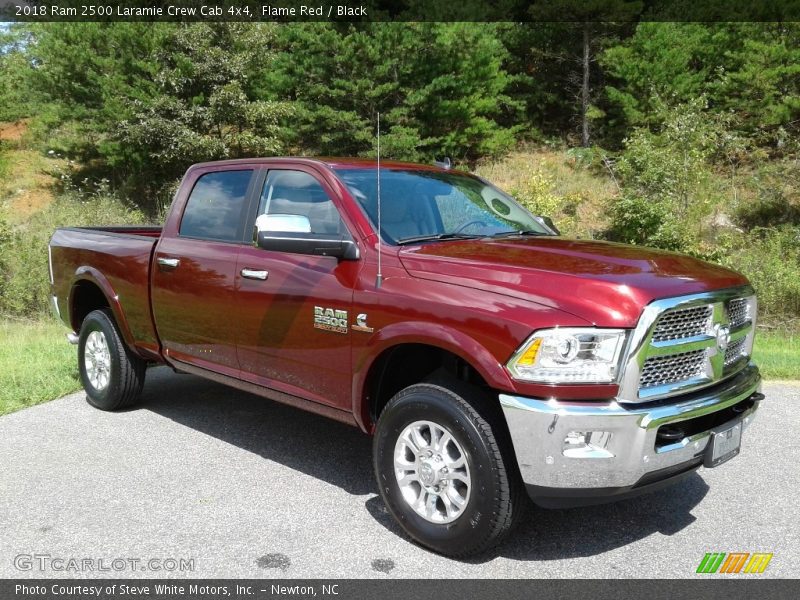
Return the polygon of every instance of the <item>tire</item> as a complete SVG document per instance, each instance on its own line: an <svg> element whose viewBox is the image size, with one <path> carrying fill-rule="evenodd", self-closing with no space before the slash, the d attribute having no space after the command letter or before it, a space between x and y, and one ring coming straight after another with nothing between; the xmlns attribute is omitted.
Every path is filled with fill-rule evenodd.
<svg viewBox="0 0 800 600"><path fill-rule="evenodd" d="M453 381L454 385L416 384L402 390L391 399L380 415L373 443L373 464L380 494L390 513L410 537L422 545L446 556L464 557L481 553L498 544L516 524L528 503L500 411L494 410L486 397L476 388ZM442 444L448 434L453 440ZM462 501L464 506L459 507L456 500Z"/></svg>
<svg viewBox="0 0 800 600"><path fill-rule="evenodd" d="M130 406L140 398L145 378L146 362L133 354L122 340L110 309L94 310L87 315L81 326L78 345L78 364L81 381L86 392L87 401L93 406L101 410L112 411Z"/></svg>

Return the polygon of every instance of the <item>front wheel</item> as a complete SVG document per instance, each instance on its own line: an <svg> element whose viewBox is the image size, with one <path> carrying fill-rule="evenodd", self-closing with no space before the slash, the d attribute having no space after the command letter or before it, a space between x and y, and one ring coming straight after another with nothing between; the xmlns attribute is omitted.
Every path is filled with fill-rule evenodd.
<svg viewBox="0 0 800 600"><path fill-rule="evenodd" d="M107 309L93 311L86 316L81 327L78 345L78 358L80 378L87 395L88 402L99 409L113 411L133 404L140 396L145 379L146 363L130 351L121 338L111 312Z"/></svg>
<svg viewBox="0 0 800 600"><path fill-rule="evenodd" d="M389 511L406 532L419 543L445 555L459 557L480 553L497 544L509 531L525 505L524 491L513 458L507 450L505 432L497 417L478 390L453 388L425 383L411 386L398 393L387 405L380 415L373 447L374 466L380 493Z"/></svg>

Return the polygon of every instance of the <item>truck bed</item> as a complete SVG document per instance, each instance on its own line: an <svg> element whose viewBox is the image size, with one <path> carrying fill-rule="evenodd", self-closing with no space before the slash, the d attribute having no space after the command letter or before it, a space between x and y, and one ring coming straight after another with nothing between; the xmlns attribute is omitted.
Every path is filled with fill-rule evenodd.
<svg viewBox="0 0 800 600"><path fill-rule="evenodd" d="M153 250L161 234L161 226L111 226L107 227L71 227L56 229L50 243L50 270L54 293L52 301L60 318L77 334L84 315L79 307L82 298L88 298L99 289L111 303L111 308L129 345L146 358L157 358L159 347L150 309L150 268Z"/></svg>
<svg viewBox="0 0 800 600"><path fill-rule="evenodd" d="M115 234L127 236L145 237L156 238L160 237L162 230L162 226L150 226L143 225L139 226L105 226L83 227L74 227L60 228L60 230L88 231L95 232L100 232L108 234Z"/></svg>

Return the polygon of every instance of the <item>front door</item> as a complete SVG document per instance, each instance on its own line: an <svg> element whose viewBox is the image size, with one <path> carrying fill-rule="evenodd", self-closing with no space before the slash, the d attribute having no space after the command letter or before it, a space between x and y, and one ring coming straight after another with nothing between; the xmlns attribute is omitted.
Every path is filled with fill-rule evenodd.
<svg viewBox="0 0 800 600"><path fill-rule="evenodd" d="M265 250L254 246L243 246L239 254L236 273L237 305L238 357L243 379L288 393L347 410L351 402L350 326L353 321L352 308L353 289L360 261L340 261L333 257L307 255ZM301 215L309 218L312 234L349 235L332 198L331 189L309 168L299 167L272 169L267 172L261 192L256 215L273 214Z"/></svg>

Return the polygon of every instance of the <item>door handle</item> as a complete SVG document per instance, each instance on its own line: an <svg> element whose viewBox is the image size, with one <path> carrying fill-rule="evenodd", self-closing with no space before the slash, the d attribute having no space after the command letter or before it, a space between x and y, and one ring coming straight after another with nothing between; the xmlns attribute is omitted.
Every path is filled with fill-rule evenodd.
<svg viewBox="0 0 800 600"><path fill-rule="evenodd" d="M180 259L175 258L171 258L159 257L157 260L158 266L166 268L174 268L178 267L180 263Z"/></svg>
<svg viewBox="0 0 800 600"><path fill-rule="evenodd" d="M258 270L246 268L242 268L240 272L243 277L245 278L257 280L267 280L269 273L265 270Z"/></svg>

